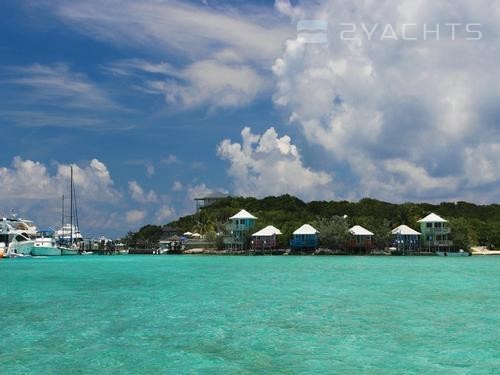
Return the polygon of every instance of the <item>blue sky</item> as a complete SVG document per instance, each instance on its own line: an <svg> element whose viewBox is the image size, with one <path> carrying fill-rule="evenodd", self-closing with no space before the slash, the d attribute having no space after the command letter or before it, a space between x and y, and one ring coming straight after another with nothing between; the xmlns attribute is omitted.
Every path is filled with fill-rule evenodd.
<svg viewBox="0 0 500 375"><path fill-rule="evenodd" d="M366 196L393 201L468 200L481 203L497 202L500 196L496 166L500 158L499 119L498 28L494 19L500 10L495 1L412 1L353 4L340 0L311 2L267 1L244 2L208 1L7 1L0 3L3 20L0 26L0 120L3 141L0 156L0 211L6 215L11 209L36 220L39 226L56 226L60 217L60 195L67 190L68 165L75 165L76 185L81 202L82 230L88 235L119 236L146 223L164 223L194 210L193 196L219 189L237 195L295 194L304 199L358 199ZM296 39L296 22L301 19L321 19L329 21L328 46L305 45ZM420 35L422 24L441 25L440 40L424 40ZM356 41L341 41L339 27L346 22L357 25ZM467 40L465 24L480 22L481 40ZM401 24L411 23L418 40L410 42L401 39ZM393 24L398 40L381 40L382 29ZM451 21L462 25L454 41L444 25ZM380 24L369 41L362 26Z"/></svg>

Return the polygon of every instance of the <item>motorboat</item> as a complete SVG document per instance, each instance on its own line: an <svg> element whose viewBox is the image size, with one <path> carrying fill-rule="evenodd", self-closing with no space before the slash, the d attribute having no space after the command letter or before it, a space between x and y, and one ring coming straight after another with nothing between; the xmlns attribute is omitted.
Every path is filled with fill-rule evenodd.
<svg viewBox="0 0 500 375"><path fill-rule="evenodd" d="M54 230L40 230L37 234L31 253L31 255L36 256L61 256L61 249L57 245L56 241L54 237Z"/></svg>
<svg viewBox="0 0 500 375"><path fill-rule="evenodd" d="M4 245L4 257L14 257L17 255L30 256L34 243L34 238L36 235L36 228L33 224L32 226L26 224L31 222L13 217L14 218L3 218L0 222L0 240Z"/></svg>

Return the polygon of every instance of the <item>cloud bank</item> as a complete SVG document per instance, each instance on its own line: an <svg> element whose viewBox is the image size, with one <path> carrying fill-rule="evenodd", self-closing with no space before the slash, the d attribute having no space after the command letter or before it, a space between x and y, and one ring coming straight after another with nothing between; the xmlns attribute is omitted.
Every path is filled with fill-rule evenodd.
<svg viewBox="0 0 500 375"><path fill-rule="evenodd" d="M485 0L473 3L465 1L404 1L396 3L391 1L364 2L348 5L343 0L331 0L312 5L304 2L294 10L288 2L279 2L278 7L288 14L302 13L306 18L328 20L331 30L328 46L305 44L293 39L287 40L286 51L273 65L276 87L274 97L275 105L282 110L291 124L299 128L310 147L321 147L330 158L332 171L346 164L356 197L370 196L390 200L420 200L469 199L482 202L500 200L499 189L492 186L500 181L500 175L493 176L491 167L499 161L498 148L500 144L500 111L496 104L500 99L500 81L497 64L500 53L500 44L496 43L500 28L495 20L500 13L500 8L496 2ZM369 39L359 29L356 40L341 40L335 26L345 22L368 25L391 23L399 33L403 23L428 24L455 22L463 25L472 22L482 22L483 40L471 41L457 37L453 41L448 34L439 40L421 40L414 41ZM347 191L339 191L339 195L347 195Z"/></svg>

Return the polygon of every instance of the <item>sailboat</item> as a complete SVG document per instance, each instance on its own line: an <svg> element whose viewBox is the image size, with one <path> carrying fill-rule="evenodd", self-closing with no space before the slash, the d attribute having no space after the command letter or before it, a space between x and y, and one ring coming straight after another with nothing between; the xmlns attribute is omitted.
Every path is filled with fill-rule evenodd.
<svg viewBox="0 0 500 375"><path fill-rule="evenodd" d="M64 194L62 198L62 228L56 232L56 236L59 237L60 243L61 255L79 255L79 245L83 242L83 238L79 230L78 221L78 213L76 203L76 195L73 180L73 168L71 165L70 174L70 224L65 223Z"/></svg>

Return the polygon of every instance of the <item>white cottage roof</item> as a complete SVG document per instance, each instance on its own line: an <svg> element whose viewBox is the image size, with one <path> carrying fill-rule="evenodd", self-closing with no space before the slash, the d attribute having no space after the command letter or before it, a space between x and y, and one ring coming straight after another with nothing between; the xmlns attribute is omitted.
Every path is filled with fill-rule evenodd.
<svg viewBox="0 0 500 375"><path fill-rule="evenodd" d="M433 213L430 214L424 218L418 221L420 223L429 223L427 222L434 223L441 223L446 222L448 221L444 219L437 215Z"/></svg>
<svg viewBox="0 0 500 375"><path fill-rule="evenodd" d="M374 234L361 226L357 225L349 229L349 233L353 234L351 235L366 236L373 236Z"/></svg>
<svg viewBox="0 0 500 375"><path fill-rule="evenodd" d="M281 235L282 233L281 231L273 226L270 225L257 232L252 235L255 236L266 236Z"/></svg>
<svg viewBox="0 0 500 375"><path fill-rule="evenodd" d="M292 233L295 235L311 235L318 234L319 232L319 231L315 229L315 228L308 224L305 224L303 225L295 231Z"/></svg>
<svg viewBox="0 0 500 375"><path fill-rule="evenodd" d="M247 211L243 209L235 215L229 218L232 219L256 219L258 218L254 216Z"/></svg>
<svg viewBox="0 0 500 375"><path fill-rule="evenodd" d="M394 236L396 234L405 235L414 235L416 236L421 234L421 233L411 228L406 225L401 225L399 226L391 231L391 232Z"/></svg>

